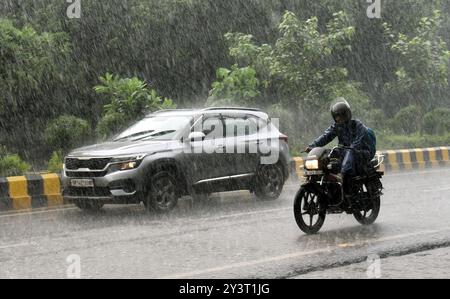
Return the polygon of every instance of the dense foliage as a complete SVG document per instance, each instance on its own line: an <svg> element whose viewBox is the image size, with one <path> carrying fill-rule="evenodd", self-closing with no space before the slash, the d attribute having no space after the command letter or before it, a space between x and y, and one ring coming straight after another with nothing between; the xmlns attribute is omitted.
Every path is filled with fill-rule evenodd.
<svg viewBox="0 0 450 299"><path fill-rule="evenodd" d="M368 3L364 0L322 0L318 1L300 0L102 0L81 0L81 19L69 19L66 14L68 2L58 0L4 0L0 5L0 144L34 164L44 165L54 151L66 151L98 137L105 138L148 111L166 107L201 107L205 105L232 105L261 107L280 117L282 129L288 134L294 147L305 145L330 122L328 107L333 98L344 95L355 108L355 114L379 132L382 145L393 147L407 146L406 138L427 142L433 138L445 142L448 131L448 110L450 106L449 70L450 66L450 0L382 0L381 19L369 19L366 14ZM83 130L82 135L72 136L71 125Z"/></svg>

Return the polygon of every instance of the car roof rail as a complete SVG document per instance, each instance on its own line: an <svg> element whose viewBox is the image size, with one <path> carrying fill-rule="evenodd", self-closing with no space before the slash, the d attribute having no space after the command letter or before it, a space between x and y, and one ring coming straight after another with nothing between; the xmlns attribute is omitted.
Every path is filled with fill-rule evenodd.
<svg viewBox="0 0 450 299"><path fill-rule="evenodd" d="M210 107L202 110L202 111L206 111L223 110L237 110L250 111L261 112L261 110L256 108L252 108L238 107Z"/></svg>
<svg viewBox="0 0 450 299"><path fill-rule="evenodd" d="M158 110L153 112L149 112L145 113L148 115L151 114L155 114L167 112L171 112L184 111L194 111L194 109L160 109L162 110Z"/></svg>

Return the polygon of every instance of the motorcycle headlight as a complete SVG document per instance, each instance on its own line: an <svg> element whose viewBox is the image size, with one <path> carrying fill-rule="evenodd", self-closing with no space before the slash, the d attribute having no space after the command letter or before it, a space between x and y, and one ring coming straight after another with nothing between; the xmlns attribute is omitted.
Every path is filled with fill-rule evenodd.
<svg viewBox="0 0 450 299"><path fill-rule="evenodd" d="M318 170L319 168L319 161L317 160L309 160L305 162L305 168L309 170Z"/></svg>

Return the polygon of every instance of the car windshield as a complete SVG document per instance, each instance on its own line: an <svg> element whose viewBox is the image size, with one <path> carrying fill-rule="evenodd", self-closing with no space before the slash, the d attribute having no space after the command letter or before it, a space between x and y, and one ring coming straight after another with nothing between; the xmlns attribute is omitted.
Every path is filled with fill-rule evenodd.
<svg viewBox="0 0 450 299"><path fill-rule="evenodd" d="M172 140L176 135L179 131L185 128L191 123L193 117L183 116L154 116L150 117L147 117L133 125L115 138L114 141L120 141L129 140L133 141L142 140Z"/></svg>

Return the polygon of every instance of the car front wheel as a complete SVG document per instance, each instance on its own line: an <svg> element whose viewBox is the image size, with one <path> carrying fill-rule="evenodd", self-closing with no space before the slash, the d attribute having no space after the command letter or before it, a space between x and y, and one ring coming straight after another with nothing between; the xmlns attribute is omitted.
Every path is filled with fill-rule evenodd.
<svg viewBox="0 0 450 299"><path fill-rule="evenodd" d="M157 173L150 178L149 187L149 191L144 201L144 203L147 209L154 211L158 213L166 213L172 211L176 206L178 202L179 194L177 186L177 182L175 178L168 171L162 171Z"/></svg>

